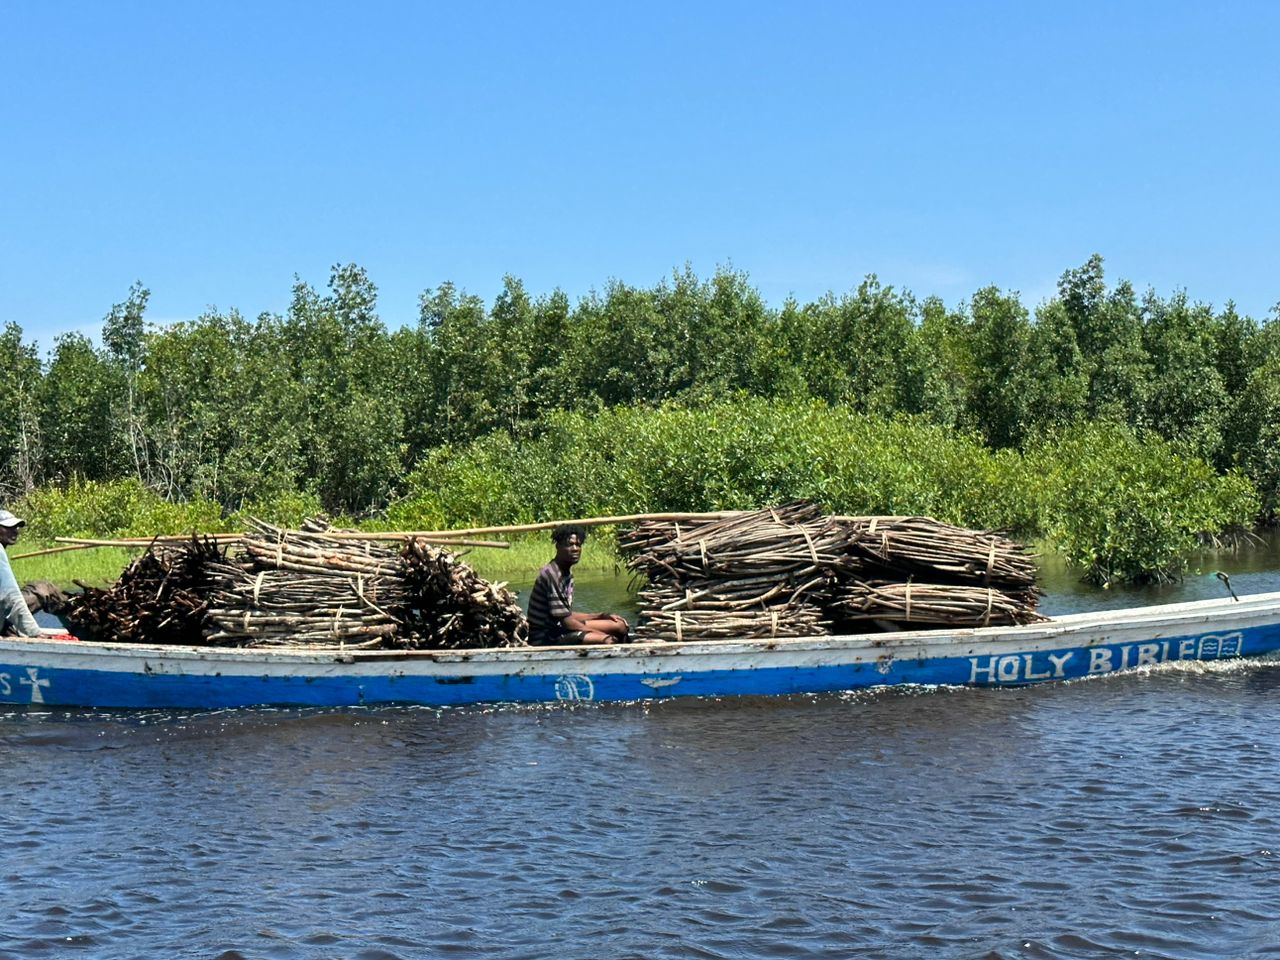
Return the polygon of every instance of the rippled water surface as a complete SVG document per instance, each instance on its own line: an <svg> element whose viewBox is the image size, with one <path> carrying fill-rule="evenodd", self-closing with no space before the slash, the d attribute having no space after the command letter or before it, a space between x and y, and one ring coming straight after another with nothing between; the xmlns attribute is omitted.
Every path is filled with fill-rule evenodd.
<svg viewBox="0 0 1280 960"><path fill-rule="evenodd" d="M448 957L1280 957L1280 665L1246 662L1208 667L1181 663L1126 675L1016 690L901 690L816 697L481 709L98 714L13 712L0 715L0 764L6 783L0 808L0 957L385 958ZM1143 595L1077 593L1069 578L1051 579L1046 609L1145 602ZM1280 589L1275 565L1252 557L1231 561L1236 590ZM1222 585L1201 576L1150 600L1218 594ZM602 582L584 592L611 607L616 586Z"/></svg>

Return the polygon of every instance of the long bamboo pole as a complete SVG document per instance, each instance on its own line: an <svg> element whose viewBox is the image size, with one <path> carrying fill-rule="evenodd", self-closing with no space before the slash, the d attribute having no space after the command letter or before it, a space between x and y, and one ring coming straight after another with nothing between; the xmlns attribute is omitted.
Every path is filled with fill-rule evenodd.
<svg viewBox="0 0 1280 960"><path fill-rule="evenodd" d="M56 543L76 545L84 547L104 546L121 547L147 546L154 543L169 544L189 543L194 537L202 541L209 540L216 542L232 542L242 539L244 535L236 533L200 534L193 533L184 535L167 535L151 537L131 537L102 539L63 537L54 537Z"/></svg>
<svg viewBox="0 0 1280 960"><path fill-rule="evenodd" d="M678 522L726 519L741 514L745 511L723 511L699 513L656 513L555 520L529 524L481 527L452 530L406 531L370 533L342 533L328 532L323 536L335 539L367 539L440 538L534 532L553 529L563 525L580 525L585 527L654 521Z"/></svg>
<svg viewBox="0 0 1280 960"><path fill-rule="evenodd" d="M93 544L74 544L44 549L16 555L10 557L11 562L25 559L74 551L92 549L98 545Z"/></svg>
<svg viewBox="0 0 1280 960"><path fill-rule="evenodd" d="M165 544L181 544L190 542L193 535L180 536L162 536L151 538L92 539L57 537L55 542L74 546L53 549L86 549L94 547L109 547L130 548L145 547L154 543ZM460 546L482 548L509 549L510 544L505 541L496 541L441 537L428 535L419 537L440 546ZM328 533L318 536L348 540L398 540L419 534L362 534L356 533L345 535ZM244 534L212 534L208 535L195 535L199 540L210 539L220 543L232 543L245 539ZM291 535L310 536L296 531L290 531Z"/></svg>
<svg viewBox="0 0 1280 960"><path fill-rule="evenodd" d="M550 530L563 525L601 526L650 521L667 522L688 522L720 520L743 514L749 511L720 511L716 512L654 513L568 519L518 525L501 525L450 530L361 532L326 531L322 533L296 532L303 536L312 536L343 540L389 541L414 538L438 541L443 545L504 549L510 547L507 542L458 539L482 535L523 533ZM55 542L68 545L11 557L15 560L61 552L102 546L113 547L133 547L159 543L188 542L193 536L189 535L167 535L148 538L122 538L98 541L74 538L55 538ZM200 539L211 539L217 542L242 540L243 534L200 534ZM834 516L835 520L845 522L871 519L867 516ZM909 519L904 516L883 516L876 519L887 521Z"/></svg>
<svg viewBox="0 0 1280 960"><path fill-rule="evenodd" d="M391 531L371 533L329 531L321 534L304 534L336 539L365 540L392 540L408 538L441 538L523 533L551 530L564 525L598 526L637 523L649 521L666 522L692 522L721 520L743 515L754 511L729 510L712 512L650 513L554 520L529 524L480 527L446 530L406 531ZM843 522L870 520L871 516L839 515L831 518ZM909 519L905 516L876 516L881 521Z"/></svg>

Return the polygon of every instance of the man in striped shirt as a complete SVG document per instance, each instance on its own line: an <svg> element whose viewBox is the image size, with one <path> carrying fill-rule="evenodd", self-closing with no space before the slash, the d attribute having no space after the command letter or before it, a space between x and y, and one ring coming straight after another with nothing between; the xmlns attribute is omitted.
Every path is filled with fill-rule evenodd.
<svg viewBox="0 0 1280 960"><path fill-rule="evenodd" d="M558 526L551 535L556 547L556 557L541 570L531 592L528 607L531 645L610 644L626 642L630 625L623 617L604 613L573 613L572 608L574 586L571 567L580 561L583 542L587 535L585 527L576 525Z"/></svg>

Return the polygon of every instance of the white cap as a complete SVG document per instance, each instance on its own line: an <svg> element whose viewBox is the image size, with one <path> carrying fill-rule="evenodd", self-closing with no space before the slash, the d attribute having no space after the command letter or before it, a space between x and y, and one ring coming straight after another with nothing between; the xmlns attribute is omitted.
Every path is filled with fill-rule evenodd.
<svg viewBox="0 0 1280 960"><path fill-rule="evenodd" d="M6 510L0 509L0 526L10 527L21 526L25 525L26 521L17 517L12 513Z"/></svg>

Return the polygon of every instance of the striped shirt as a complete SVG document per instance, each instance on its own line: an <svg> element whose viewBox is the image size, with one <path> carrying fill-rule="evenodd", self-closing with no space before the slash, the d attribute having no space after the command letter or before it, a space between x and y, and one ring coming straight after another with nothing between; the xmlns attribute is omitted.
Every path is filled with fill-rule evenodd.
<svg viewBox="0 0 1280 960"><path fill-rule="evenodd" d="M562 623L572 612L574 586L572 572L563 572L554 560L542 568L531 591L528 604L528 617L530 629L530 642L535 645L543 645L552 643L567 630Z"/></svg>

